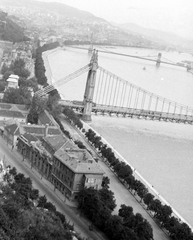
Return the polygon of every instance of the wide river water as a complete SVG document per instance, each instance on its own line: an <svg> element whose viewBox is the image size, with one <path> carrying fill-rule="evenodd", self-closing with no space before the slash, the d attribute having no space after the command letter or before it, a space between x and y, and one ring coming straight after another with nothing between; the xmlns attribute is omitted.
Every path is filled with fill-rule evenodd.
<svg viewBox="0 0 193 240"><path fill-rule="evenodd" d="M179 213L188 222L193 226L193 207L192 203L193 195L193 130L193 126L186 124L170 123L154 121L112 117L106 116L93 116L91 126L102 136L148 181ZM138 86L163 97L164 97L193 108L193 75L184 68L163 64L158 69L153 62L99 52L98 61L100 66L128 81ZM89 63L90 59L90 55L85 50L70 48L66 48L63 50L52 51L44 53L44 58L47 71L46 74L50 81L54 82L73 72ZM65 99L70 100L83 100L83 97L87 74L84 74L73 80L63 85L58 89ZM123 48L118 48L98 47L99 50L110 52L115 52L145 57L152 57L154 60L160 51L151 49ZM186 53L168 52L162 52L162 57L163 61L178 62L185 60L189 60L193 61L192 55ZM145 66L146 70L142 70Z"/></svg>

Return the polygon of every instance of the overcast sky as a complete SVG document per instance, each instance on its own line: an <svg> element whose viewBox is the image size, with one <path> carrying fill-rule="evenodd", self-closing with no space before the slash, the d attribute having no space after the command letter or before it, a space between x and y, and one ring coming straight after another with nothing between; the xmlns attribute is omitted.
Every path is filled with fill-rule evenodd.
<svg viewBox="0 0 193 240"><path fill-rule="evenodd" d="M120 23L132 22L140 25L144 27L152 28L176 33L177 34L184 37L193 39L193 0L41 0L39 1L60 2L73 7L90 12L99 17L101 17L109 21Z"/></svg>

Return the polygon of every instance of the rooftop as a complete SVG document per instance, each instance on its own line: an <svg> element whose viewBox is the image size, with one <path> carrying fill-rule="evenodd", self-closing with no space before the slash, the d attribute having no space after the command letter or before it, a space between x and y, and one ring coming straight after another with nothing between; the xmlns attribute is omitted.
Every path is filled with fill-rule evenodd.
<svg viewBox="0 0 193 240"><path fill-rule="evenodd" d="M65 150L61 148L53 155L58 159L74 172L78 173L91 174L104 174L104 172L91 156L86 150L78 149L67 149Z"/></svg>
<svg viewBox="0 0 193 240"><path fill-rule="evenodd" d="M43 112L39 114L38 118L41 123L41 124L45 125L47 124L51 126L58 126L58 125L52 116L52 115L49 114L47 110L44 110Z"/></svg>
<svg viewBox="0 0 193 240"><path fill-rule="evenodd" d="M21 118L25 119L25 116L19 111L14 111L10 110L0 109L0 116L3 117L17 118Z"/></svg>
<svg viewBox="0 0 193 240"><path fill-rule="evenodd" d="M19 127L17 123L16 123L9 125L5 126L5 129L10 133L13 135L19 135L20 134L19 129Z"/></svg>
<svg viewBox="0 0 193 240"><path fill-rule="evenodd" d="M56 151L62 147L70 148L71 147L75 147L75 146L68 138L63 135L58 135L56 136L47 136L43 138L45 142L47 142L53 149L54 150Z"/></svg>
<svg viewBox="0 0 193 240"><path fill-rule="evenodd" d="M43 146L41 141L39 140L35 141L33 141L32 140L31 145L38 150L38 152L44 155L49 158L51 164L52 155L51 157L51 155Z"/></svg>

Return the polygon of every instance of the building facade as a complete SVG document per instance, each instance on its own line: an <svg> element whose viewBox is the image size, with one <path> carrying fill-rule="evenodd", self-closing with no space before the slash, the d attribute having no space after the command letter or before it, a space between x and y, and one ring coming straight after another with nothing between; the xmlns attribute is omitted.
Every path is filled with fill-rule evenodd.
<svg viewBox="0 0 193 240"><path fill-rule="evenodd" d="M96 189L101 189L102 180L103 178L104 172L91 156L85 149L61 148L54 154L52 170L51 181L56 188L60 191L67 197L72 200L76 198L79 191L86 187L92 187Z"/></svg>
<svg viewBox="0 0 193 240"><path fill-rule="evenodd" d="M18 138L18 150L23 156L23 158L28 160L31 164L31 168L35 168L41 175L47 179L61 192L69 199L72 200L76 199L78 192L85 187L92 187L96 189L100 189L101 187L104 172L99 165L85 149L79 149L77 146L64 136L50 136L38 138L26 133Z"/></svg>

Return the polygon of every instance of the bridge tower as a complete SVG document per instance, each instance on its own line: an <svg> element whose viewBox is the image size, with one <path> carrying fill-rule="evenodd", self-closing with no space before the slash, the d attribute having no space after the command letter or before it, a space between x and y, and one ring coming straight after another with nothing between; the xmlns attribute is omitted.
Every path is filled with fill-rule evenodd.
<svg viewBox="0 0 193 240"><path fill-rule="evenodd" d="M158 53L158 57L156 62L156 66L159 67L160 66L162 53Z"/></svg>
<svg viewBox="0 0 193 240"><path fill-rule="evenodd" d="M91 33L90 41L90 45L88 49L88 53L91 54L92 54L93 48L93 33Z"/></svg>
<svg viewBox="0 0 193 240"><path fill-rule="evenodd" d="M94 50L92 56L90 63L90 67L87 78L86 87L84 95L84 99L83 101L84 107L82 119L87 122L91 121L91 114L93 102L94 91L96 78L96 74L98 66L98 51Z"/></svg>

